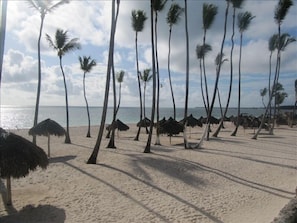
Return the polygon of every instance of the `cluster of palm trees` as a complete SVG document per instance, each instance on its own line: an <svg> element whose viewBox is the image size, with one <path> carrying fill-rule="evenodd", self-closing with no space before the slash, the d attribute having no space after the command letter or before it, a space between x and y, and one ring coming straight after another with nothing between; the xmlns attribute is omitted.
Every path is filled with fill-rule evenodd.
<svg viewBox="0 0 297 223"><path fill-rule="evenodd" d="M185 148L196 148L200 146L205 138L209 140L209 132L210 120L215 102L218 98L220 100L218 87L222 65L228 61L230 66L230 80L228 96L224 111L221 110L222 117L226 116L228 109L232 90L234 69L233 68L233 59L235 28L236 21L240 40L238 74L238 119L240 115L241 73L242 43L243 45L243 34L249 27L254 17L250 11L236 13L242 7L244 0L226 0L223 36L220 49L215 60L216 73L216 77L214 85L210 86L207 80L207 71L205 60L207 55L212 49L211 45L207 43L207 32L211 27L216 17L219 8L214 4L208 3L204 3L202 8L203 34L202 44L197 44L196 51L197 58L199 61L201 89L201 93L207 117L205 130L201 139L194 147L188 146L186 131L184 131L184 144ZM140 121L147 118L145 112L145 97L146 85L148 81L152 80L153 84L151 115L150 120L152 120L149 129L147 143L144 152L150 152L155 116L156 115L156 144L160 145L159 130L159 113L160 83L158 55L158 16L165 8L169 1L165 0L150 0L150 31L151 37L152 59L151 68L144 69L142 73L139 68L138 35L144 28L147 18L146 13L142 10L132 10L131 15L132 27L135 34L136 74L138 81L140 113ZM104 130L110 86L112 80L114 100L114 110L113 123L115 120L120 106L121 92L121 84L123 80L125 72L121 71L116 74L114 67L114 53L116 28L120 7L120 0L112 0L111 15L111 26L108 61L106 75L105 92L101 122L95 146L91 155L87 163L96 163ZM269 99L260 127L254 137L256 139L264 123L264 119L271 105L279 78L281 61L281 54L289 44L296 40L288 34L281 32L281 25L289 9L293 3L292 0L279 0L274 13L274 18L278 26L278 33L272 36L269 42L270 58L270 68L268 89ZM184 7L181 7L177 2L172 1L166 18L169 28L168 45L168 75L170 86L173 108L173 119L176 119L176 113L174 93L171 77L171 66L170 62L171 52L171 40L173 27L179 22L183 16L185 24L186 59L185 78L186 85L185 94L184 121L188 115L189 69L189 40L188 27L187 0L184 0ZM65 75L63 68L62 59L65 54L73 50L79 49L80 45L77 38L69 39L67 31L57 29L54 39L46 33L46 38L49 44L57 53L64 82L66 110L66 132L65 143L71 143L69 131L69 122L67 88ZM44 20L46 15L61 5L69 2L68 0L52 1L48 1L28 0L31 6L40 12L41 19L38 43L38 79L37 94L34 121L34 126L37 124L41 81L41 69L40 44ZM85 88L85 75L96 65L96 61L89 57L79 57L80 66L83 72L83 82L84 94L87 110L89 127L88 128L87 137L90 137L90 119ZM229 11L232 6L232 31L230 57L226 58L224 49L229 15ZM271 56L274 51L278 52L274 77L271 70ZM222 118L214 134L215 138L219 133L223 125L224 118ZM115 85L116 79L119 83L119 97L118 104L116 104L116 89ZM114 140L114 128L111 133L110 142L108 147L115 147ZM139 140L141 125L139 127L135 140ZM213 87L213 94L209 96L209 87ZM238 128L237 124L232 134L236 135ZM141 80L143 83L143 92L141 88ZM33 137L33 143L37 139Z"/></svg>

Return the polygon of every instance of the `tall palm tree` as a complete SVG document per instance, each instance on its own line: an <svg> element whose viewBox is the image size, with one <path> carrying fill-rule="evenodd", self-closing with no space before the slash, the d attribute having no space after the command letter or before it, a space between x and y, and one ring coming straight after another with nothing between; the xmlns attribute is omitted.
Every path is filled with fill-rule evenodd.
<svg viewBox="0 0 297 223"><path fill-rule="evenodd" d="M278 40L278 36L279 35L275 34L271 36L268 42L268 48L270 52L269 59L269 74L268 91L268 95L269 99L271 95L271 82L272 70L271 72L272 66L272 57L273 53L277 48ZM272 108L270 103L269 109L269 113L268 124L270 130L271 128L271 122Z"/></svg>
<svg viewBox="0 0 297 223"><path fill-rule="evenodd" d="M155 144L158 145L160 145L159 123L159 107L160 89L160 78L159 71L158 52L158 42L157 38L158 36L157 29L158 17L158 13L162 11L164 8L167 1L168 0L154 0L153 3L153 8L155 15L155 21L154 25L155 31L154 30L155 38L155 50L156 64L156 68L157 86L157 91L156 112L157 116L156 135L156 140Z"/></svg>
<svg viewBox="0 0 297 223"><path fill-rule="evenodd" d="M231 97L233 81L233 58L234 44L235 28L235 24L236 18L235 20L236 10L239 9L240 9L244 1L245 0L231 0L232 6L233 6L232 25L231 45L230 56L230 78L228 94L227 100L223 115L223 118L221 119L217 129L216 130L213 135L215 137L217 137L220 131L223 126L224 118L225 118L228 111L230 101Z"/></svg>
<svg viewBox="0 0 297 223"><path fill-rule="evenodd" d="M88 103L86 95L85 85L85 81L86 73L92 72L91 71L94 66L96 66L96 61L90 58L92 57L88 56L90 57L83 56L83 58L79 56L80 67L83 72L84 72L83 77L83 87L84 97L86 105L88 121L88 129L86 137L91 137L90 130L90 117Z"/></svg>
<svg viewBox="0 0 297 223"><path fill-rule="evenodd" d="M87 162L87 164L96 164L97 158L99 152L101 141L103 136L106 117L108 105L108 99L110 83L111 76L111 72L113 60L114 48L114 43L116 27L117 21L116 23L115 16L115 0L112 1L111 16L111 30L110 34L109 51L107 69L106 82L105 89L105 93L103 107L102 111L101 122L97 138L96 143L92 152L92 153ZM119 10L120 4L120 0L117 0L117 6Z"/></svg>
<svg viewBox="0 0 297 223"><path fill-rule="evenodd" d="M171 41L172 29L173 25L175 25L180 21L182 13L184 12L184 10L180 5L176 3L172 3L172 4L167 14L167 15L166 19L169 26L169 38L168 42L169 46L168 57L168 70L169 80L171 92L173 107L174 112L173 116L175 120L176 118L176 108L174 95L173 91L171 78L170 63L171 45Z"/></svg>
<svg viewBox="0 0 297 223"><path fill-rule="evenodd" d="M274 12L274 19L277 25L278 30L277 53L277 58L275 70L275 74L273 84L272 86L276 86L276 83L278 83L279 74L280 70L281 48L280 46L281 44L281 25L286 16L288 12L290 7L294 4L292 0L279 0ZM273 93L274 89L272 89L271 94L269 98L268 104L265 111L263 116L262 117L261 123L257 131L252 138L253 139L257 139L258 136L261 130L263 125L268 111L268 108L271 106L272 98ZM270 133L272 134L272 129L271 127Z"/></svg>
<svg viewBox="0 0 297 223"><path fill-rule="evenodd" d="M185 7L184 6L185 12L185 27L186 45L186 73L185 71L186 80L185 99L184 118L184 124L183 122L184 130L184 147L186 150L189 146L188 143L185 129L186 127L186 119L188 115L188 103L189 85L189 41L188 22L188 13L187 0L184 1Z"/></svg>
<svg viewBox="0 0 297 223"><path fill-rule="evenodd" d="M112 59L111 64L111 70L112 80L113 96L114 100L113 101L113 116L112 123L113 125L116 121L116 105L117 101L116 94L116 77L114 63L114 56L110 59ZM115 143L115 128L112 128L111 131L111 136L109 142L107 146L107 148L111 148L115 149L116 148ZM119 1L117 1L117 8L115 13L115 17L114 19L115 23L117 23L119 12ZM109 130L107 137L108 139L110 132L110 131Z"/></svg>
<svg viewBox="0 0 297 223"><path fill-rule="evenodd" d="M207 121L206 126L204 130L204 132L198 144L193 147L196 148L200 148L202 145L206 135L208 137L205 139L209 140L209 135L210 117L211 117L215 101L218 87L218 85L220 74L222 63L219 63L217 68L216 71L216 77L214 89L211 103L207 115ZM223 36L221 44L221 46L219 54L222 55L223 55L225 41L227 29L227 25L229 10L230 3L229 0L226 0L226 5L224 23L224 29Z"/></svg>
<svg viewBox="0 0 297 223"><path fill-rule="evenodd" d="M49 43L50 47L57 51L57 54L59 58L61 71L63 76L64 85L65 91L66 111L66 121L67 125L66 128L66 132L65 143L71 143L69 131L69 119L68 102L68 98L66 80L63 68L62 61L62 57L67 53L77 49L80 49L80 45L78 42L78 38L74 38L69 41L68 42L69 38L67 34L67 31L63 31L62 29L57 29L55 34L55 38L53 41L52 38L47 34L46 33L46 38Z"/></svg>
<svg viewBox="0 0 297 223"><path fill-rule="evenodd" d="M144 153L150 153L151 151L151 143L153 131L153 125L155 114L156 93L156 76L155 57L155 50L154 31L154 12L153 8L154 0L151 0L150 3L150 13L151 31L151 38L152 56L152 70L153 88L152 102L151 115L151 120L150 124L149 133Z"/></svg>
<svg viewBox="0 0 297 223"><path fill-rule="evenodd" d="M198 61L199 59L200 76L200 85L202 97L205 109L207 111L208 108L207 107L206 101L203 88L203 74L202 63L202 59L205 58L206 54L212 50L212 49L211 45L204 43L206 44L201 45L197 45L196 48L196 54Z"/></svg>
<svg viewBox="0 0 297 223"><path fill-rule="evenodd" d="M203 13L202 11L203 20L202 18L203 24L203 45L207 44L206 43L206 36L207 30L209 30L213 23L216 15L217 15L218 7L212 4L204 3L203 6ZM208 87L206 75L205 60L204 55L202 55L203 71L204 76L204 80L206 95L206 102L207 106L206 113L208 113L209 107L209 100Z"/></svg>
<svg viewBox="0 0 297 223"><path fill-rule="evenodd" d="M245 12L243 13L239 13L237 16L237 23L240 34L240 43L239 62L238 71L239 76L238 83L238 103L237 120L235 129L231 135L232 136L236 136L239 125L240 115L240 110L241 92L241 63L242 49L242 45L243 33L248 29L251 22L255 17L249 12Z"/></svg>
<svg viewBox="0 0 297 223"><path fill-rule="evenodd" d="M43 27L45 16L47 13L51 12L62 4L69 3L69 0L62 0L54 3L54 1L50 0L45 1L33 0L27 0L31 7L35 8L40 14L41 18L38 41L37 47L38 53L38 80L37 93L35 111L34 118L34 122L33 126L36 126L38 121L39 105L40 98L41 82L41 58L40 51L41 39ZM33 138L33 143L36 144L36 135L34 135Z"/></svg>
<svg viewBox="0 0 297 223"><path fill-rule="evenodd" d="M131 14L132 25L133 29L135 32L135 41L136 59L136 68L138 84L139 95L140 107L140 121L141 121L143 117L142 108L143 110L142 102L141 83L139 73L139 69L138 50L138 33L142 31L144 28L145 21L147 20L147 17L145 12L141 10L133 10ZM136 137L133 139L137 141L138 141L141 127L141 125L140 125L137 132Z"/></svg>
<svg viewBox="0 0 297 223"><path fill-rule="evenodd" d="M141 81L142 79L143 85L143 110L144 118L146 118L146 112L145 101L146 91L147 83L152 80L153 76L153 75L149 73L151 73L151 69L146 69L142 71L144 72L139 74L140 76Z"/></svg>

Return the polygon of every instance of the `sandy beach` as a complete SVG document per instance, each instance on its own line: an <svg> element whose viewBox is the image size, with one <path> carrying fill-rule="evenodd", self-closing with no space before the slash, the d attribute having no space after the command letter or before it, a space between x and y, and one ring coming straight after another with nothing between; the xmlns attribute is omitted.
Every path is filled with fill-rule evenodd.
<svg viewBox="0 0 297 223"><path fill-rule="evenodd" d="M182 222L267 223L272 222L279 212L295 195L295 189L297 185L297 134L296 127L292 128L285 126L276 127L274 136L268 135L264 130L257 140L251 140L253 130L240 128L237 137L230 136L234 126L229 122L218 137L204 142L202 150L184 150L183 145L183 135L172 137L171 145L168 136L161 136L161 146L152 146L150 155L143 153L147 138L144 128L139 141L133 141L137 128L130 124L130 130L117 134L115 142L118 149L107 149L108 138L103 140L101 146L96 165L90 165L86 164L95 144L98 130L98 126L92 127L91 132L92 138L86 138L87 127L74 127L70 129L72 144L64 144L64 138L51 137L51 154L50 163L46 170L37 169L24 178L12 180L12 199L13 205L9 207L5 205L6 183L4 179L0 179L0 190L2 197L0 204L0 222L44 223L113 222ZM195 143L202 134L203 128L196 127L188 130L191 142ZM37 137L37 144L47 152L47 137ZM31 140L27 130L14 130L14 132Z"/></svg>

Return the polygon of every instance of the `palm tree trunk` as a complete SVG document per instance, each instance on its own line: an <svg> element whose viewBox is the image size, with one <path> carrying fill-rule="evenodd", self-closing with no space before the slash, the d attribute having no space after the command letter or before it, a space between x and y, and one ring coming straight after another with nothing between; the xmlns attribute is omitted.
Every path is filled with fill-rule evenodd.
<svg viewBox="0 0 297 223"><path fill-rule="evenodd" d="M240 118L240 110L241 104L240 106L241 98L241 63L242 47L242 34L241 32L240 40L240 44L239 61L239 72L238 89L238 105L237 116L237 120L235 129L231 135L232 136L236 136L239 126Z"/></svg>
<svg viewBox="0 0 297 223"><path fill-rule="evenodd" d="M43 26L45 14L42 13L41 16L41 21L39 34L38 41L38 78L37 93L35 109L34 120L34 127L36 126L38 122L39 104L40 99L41 83L41 57L40 52L41 38ZM33 135L33 143L36 144L36 135Z"/></svg>
<svg viewBox="0 0 297 223"><path fill-rule="evenodd" d="M135 39L136 61L137 74L138 86L139 92L140 108L140 121L142 120L143 116L143 112L142 108L143 110L142 100L141 85L139 72L139 68L138 53L138 47L137 42L138 32L136 31L135 35ZM133 139L136 141L140 140L139 139L140 132L141 128L141 126L140 124L135 138Z"/></svg>
<svg viewBox="0 0 297 223"><path fill-rule="evenodd" d="M106 118L108 102L109 89L110 85L110 81L112 62L113 58L114 46L114 40L116 27L116 23L114 18L115 10L115 0L113 0L112 3L112 14L111 29L110 38L109 53L107 69L107 75L106 80L105 93L103 109L101 118L101 122L98 135L95 146L92 153L87 162L87 164L96 164L97 157L99 152L100 146L104 131L104 127ZM120 0L118 0L119 4Z"/></svg>
<svg viewBox="0 0 297 223"><path fill-rule="evenodd" d="M200 83L201 93L202 97L205 110L206 112L207 110L206 100L205 97L203 87L203 79L202 75L203 77L202 66L202 61L200 58L199 60L200 76ZM207 112L206 113L207 115Z"/></svg>
<svg viewBox="0 0 297 223"><path fill-rule="evenodd" d="M159 107L160 89L160 80L159 69L158 56L158 52L157 29L157 21L158 15L156 11L155 16L155 46L156 64L156 68L157 86L157 101L156 108L157 118L156 123L157 121L156 128L156 140L155 145L161 145L160 140L160 136L159 129L160 131L159 120Z"/></svg>
<svg viewBox="0 0 297 223"><path fill-rule="evenodd" d="M225 107L224 112L222 117L225 118L227 114L231 97L233 81L233 56L234 44L235 26L235 14L236 8L233 8L233 16L232 33L231 40L232 46L231 44L230 59L230 79L228 95L227 102ZM223 119L221 119L218 127L216 131L215 131L213 135L214 137L218 137L218 135L220 131L223 126Z"/></svg>
<svg viewBox="0 0 297 223"><path fill-rule="evenodd" d="M151 115L151 119L149 133L146 146L144 152L145 153L150 153L151 151L151 143L153 131L153 127L155 111L156 95L156 77L155 58L155 51L154 38L153 13L153 1L155 0L151 0L151 36L152 54L152 59L153 85L153 91L152 102Z"/></svg>
<svg viewBox="0 0 297 223"><path fill-rule="evenodd" d="M88 103L86 96L85 83L85 78L86 72L84 72L83 81L84 98L85 100L87 112L88 122L88 129L86 137L91 137L90 130L90 117Z"/></svg>
<svg viewBox="0 0 297 223"><path fill-rule="evenodd" d="M186 128L186 119L188 115L188 103L189 85L189 40L188 25L187 4L187 0L185 0L185 25L186 43L186 83L185 96L185 100L184 117L184 124L183 122L184 130L184 148L186 149L189 147L188 144L185 128Z"/></svg>
<svg viewBox="0 0 297 223"><path fill-rule="evenodd" d="M71 143L69 131L69 117L68 102L68 98L67 89L66 80L62 64L62 58L60 55L60 67L62 72L64 84L65 94L66 110L66 132L65 143L69 143L69 144Z"/></svg>
<svg viewBox="0 0 297 223"><path fill-rule="evenodd" d="M168 60L168 72L170 87L172 99L173 107L173 113L174 111L173 115L175 121L176 119L176 108L174 94L172 84L171 76L170 63L171 47L171 41L172 29L171 27L173 26L170 26L169 35L169 43Z"/></svg>

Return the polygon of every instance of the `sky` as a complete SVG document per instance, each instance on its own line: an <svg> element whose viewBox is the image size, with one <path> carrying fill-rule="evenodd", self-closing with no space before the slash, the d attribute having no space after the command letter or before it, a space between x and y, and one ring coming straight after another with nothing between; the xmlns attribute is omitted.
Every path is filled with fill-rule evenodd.
<svg viewBox="0 0 297 223"><path fill-rule="evenodd" d="M53 38L58 28L66 31L70 39L78 38L82 48L64 55L62 61L66 77L68 92L68 101L70 106L85 106L83 91L83 72L80 68L78 57L89 56L97 62L97 66L86 76L86 94L90 106L102 106L104 97L111 17L111 0L72 0L68 3L45 15L41 46L42 73L40 105L50 105L65 106L65 95L62 75L59 65L59 59L55 51L50 47L45 37L46 33ZM9 0L7 8L6 34L1 89L1 105L34 106L36 102L37 82L38 76L37 45L40 23L40 15L38 11L30 6L27 1L15 0ZM246 0L239 12L250 11L254 17L248 30L243 35L241 73L242 77L241 88L241 107L263 107L260 89L268 87L269 65L268 39L277 32L277 26L274 20L274 10L278 0L264 0L260 1ZM204 2L211 3L218 6L218 13L212 27L207 31L206 42L212 46L212 51L206 56L206 68L209 94L212 95L215 77L215 58L219 51L222 40L226 1L219 0L213 1L188 0L188 15L190 71L189 107L202 107L203 103L201 95L199 65L195 51L197 44L202 44L203 39L202 18L202 6ZM131 25L131 10L145 10L147 16L150 17L150 5L148 0L121 0L115 40L114 62L116 73L123 69L125 73L122 89L121 106L139 106L138 88L136 72L135 45L135 34ZM186 62L185 19L183 15L181 21L173 27L171 45L171 71L174 94L177 107L185 107ZM164 10L158 14L158 50L161 88L160 93L160 107L172 107L172 103L168 75L168 45L169 27L166 21L166 16L172 1L168 1ZM292 105L295 101L295 89L294 82L297 77L297 42L290 44L282 54L280 77L279 81L283 86L288 95L283 104ZM148 18L143 31L138 34L139 59L140 71L151 67L150 18ZM233 58L234 76L230 107L236 107L238 102L238 73L240 35L236 27ZM282 31L287 33L296 38L297 34L297 1L293 0L294 4L290 9L282 25ZM223 64L219 82L219 89L222 105L226 104L230 78L230 59ZM228 27L224 49L225 59L230 57L232 27L231 20L231 7L229 11ZM151 107L152 82L148 82L146 93L146 105ZM109 106L113 106L112 88L109 97ZM272 66L274 71L276 56L274 52L272 59ZM175 0L180 6L184 7L184 0ZM214 105L218 107L218 99ZM263 103L267 103L267 96Z"/></svg>

